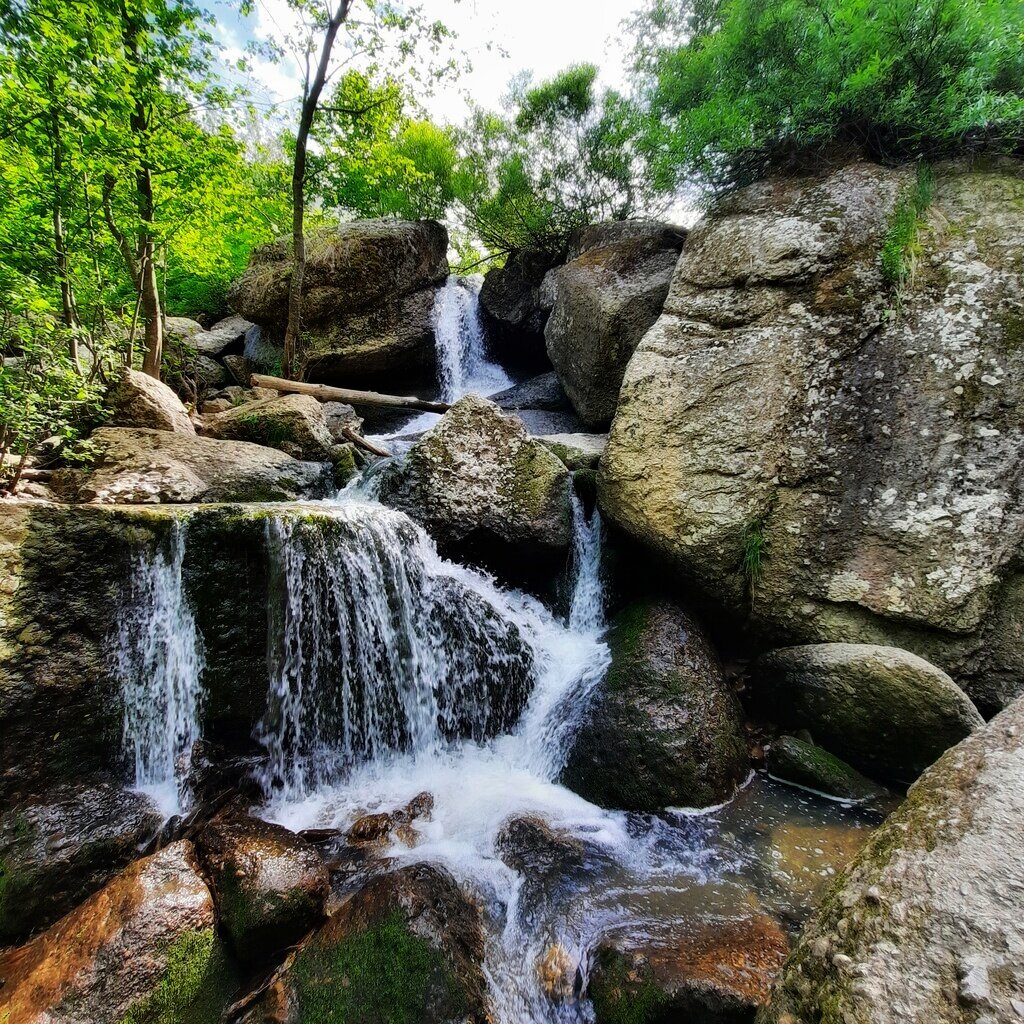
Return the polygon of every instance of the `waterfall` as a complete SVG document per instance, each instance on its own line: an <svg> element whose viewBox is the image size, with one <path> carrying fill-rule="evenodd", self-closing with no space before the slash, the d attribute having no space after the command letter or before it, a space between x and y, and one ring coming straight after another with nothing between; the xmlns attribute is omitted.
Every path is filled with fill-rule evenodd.
<svg viewBox="0 0 1024 1024"><path fill-rule="evenodd" d="M139 553L129 583L129 597L121 619L117 638L115 672L120 683L124 710L123 733L125 747L133 754L135 786L152 792L167 814L184 809L189 799L183 785L189 754L200 734L202 645L193 613L183 589L182 568L185 550L187 523L172 520L167 551Z"/></svg>
<svg viewBox="0 0 1024 1024"><path fill-rule="evenodd" d="M572 498L573 504L573 537L571 559L573 586L570 603L569 629L584 633L597 633L605 625L603 595L600 576L602 539L602 525L599 511L595 507L588 521L581 499L574 493Z"/></svg>
<svg viewBox="0 0 1024 1024"><path fill-rule="evenodd" d="M371 503L354 501L320 508L313 516L281 512L267 519L268 547L279 605L271 609L271 688L260 736L270 755L263 788L283 799L300 799L339 779L347 768L401 751L437 753L455 739L482 740L512 726L526 700L534 672L533 655L507 596L483 576L441 560L429 536L403 514Z"/></svg>

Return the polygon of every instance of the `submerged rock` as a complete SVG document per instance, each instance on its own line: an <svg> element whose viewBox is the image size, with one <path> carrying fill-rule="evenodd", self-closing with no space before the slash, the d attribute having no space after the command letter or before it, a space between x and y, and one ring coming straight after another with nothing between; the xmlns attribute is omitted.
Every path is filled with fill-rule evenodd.
<svg viewBox="0 0 1024 1024"><path fill-rule="evenodd" d="M411 449L404 463L381 476L379 495L382 501L401 509L426 528L444 548L489 554L498 549L503 555L520 560L532 556L561 556L571 540L570 480L565 466L539 442L530 438L519 420L503 414L494 404L473 394L459 400L432 430Z"/></svg>
<svg viewBox="0 0 1024 1024"><path fill-rule="evenodd" d="M203 418L201 432L205 436L226 440L247 441L283 451L295 458L313 461L331 461L335 440L328 428L324 409L320 402L311 396L295 394L244 404Z"/></svg>
<svg viewBox="0 0 1024 1024"><path fill-rule="evenodd" d="M1024 531L1024 493L1015 481L1024 451L1024 349L1020 344L1024 271L1018 258L1024 227L1024 161L936 166L931 211L921 217L913 257L915 273L896 288L883 275L880 253L901 245L891 232L896 214L916 190L914 169L855 163L824 176L764 181L731 196L689 233L663 312L630 359L599 480L599 499L604 515L662 556L717 604L750 617L754 626L782 643L849 641L891 644L913 651L947 671L985 710L999 708L1024 685L1024 582L1020 570Z"/></svg>
<svg viewBox="0 0 1024 1024"><path fill-rule="evenodd" d="M772 742L767 759L768 771L774 778L795 784L838 799L870 803L885 799L887 792L862 775L849 765L822 748L792 736L782 736Z"/></svg>
<svg viewBox="0 0 1024 1024"><path fill-rule="evenodd" d="M660 314L686 232L658 222L638 221L612 225L595 225L579 240L577 256L553 273L555 302L545 329L546 349L572 404L586 428L606 427L613 417L624 372L638 343Z"/></svg>
<svg viewBox="0 0 1024 1024"><path fill-rule="evenodd" d="M955 1024L966 1020L1016 1024L1024 1011L1024 930L1019 909L1024 886L1024 701L1019 700L944 756L913 785L906 801L873 836L860 855L823 900L786 965L769 1006L758 1017L759 1024L809 1024L824 1020L903 1024L908 1021Z"/></svg>
<svg viewBox="0 0 1024 1024"><path fill-rule="evenodd" d="M758 1008L767 1002L771 987L785 960L789 943L776 921L762 914L745 920L714 923L683 934L656 935L639 942L606 942L598 949L587 989L595 1010L595 1024L659 1024L670 1021L685 1021L689 1024L748 1024Z"/></svg>
<svg viewBox="0 0 1024 1024"><path fill-rule="evenodd" d="M584 797L605 807L652 812L671 806L708 806L728 798L749 769L739 704L725 682L720 662L696 621L678 606L663 602L633 604L615 619L608 634L612 664L576 740L563 776L564 783Z"/></svg>
<svg viewBox="0 0 1024 1024"><path fill-rule="evenodd" d="M482 1024L488 1020L485 978L481 969L484 941L478 908L466 899L455 881L443 868L420 864L374 878L347 899L318 933L301 949L290 966L263 998L263 1008L283 1007L288 1021L344 1020L346 1024L380 1024L403 1021L432 1024L454 1021ZM251 1021L267 1020L258 1011Z"/></svg>
<svg viewBox="0 0 1024 1024"><path fill-rule="evenodd" d="M214 1024L225 1009L236 986L228 960L215 933L214 903L195 867L190 843L182 841L132 865L86 902L27 945L0 954L0 1018L7 1024L114 1024L187 1021L191 1024Z"/></svg>
<svg viewBox="0 0 1024 1024"><path fill-rule="evenodd" d="M168 431L194 436L196 431L187 411L181 401L172 389L150 375L124 367L107 393L106 405L110 412L109 422L110 426L137 427Z"/></svg>
<svg viewBox="0 0 1024 1024"><path fill-rule="evenodd" d="M447 278L447 232L442 225L432 221L361 220L313 232L307 239L303 316L305 371L308 378L345 379L347 383L389 372L404 372L412 366L429 366L433 358L433 330L431 318L435 286ZM272 335L283 333L287 317L287 294L292 271L288 242L280 241L256 250L243 277L233 285L228 298L234 309Z"/></svg>
<svg viewBox="0 0 1024 1024"><path fill-rule="evenodd" d="M983 719L966 694L943 672L917 656L895 648L853 644L824 644L775 650L761 657L755 667L756 686L761 690L781 722L808 729L827 748L873 776L905 783L911 782L941 754L983 724Z"/></svg>
<svg viewBox="0 0 1024 1024"><path fill-rule="evenodd" d="M285 501L325 497L333 488L332 466L322 463L300 461L274 449L246 442L186 436L165 431L121 428L102 428L91 434L95 453L92 469L75 483L73 494L81 501L120 504L135 504L258 501Z"/></svg>
<svg viewBox="0 0 1024 1024"><path fill-rule="evenodd" d="M220 922L230 939L234 951L244 962L266 962L299 939L323 920L329 889L329 874L322 858L309 843L282 826L246 816L226 814L209 823L195 840L206 873L215 893Z"/></svg>
<svg viewBox="0 0 1024 1024"><path fill-rule="evenodd" d="M61 785L32 802L9 809L0 818L0 946L14 942L52 923L106 883L116 872L138 857L148 841L154 837L164 819L149 796L110 782Z"/></svg>

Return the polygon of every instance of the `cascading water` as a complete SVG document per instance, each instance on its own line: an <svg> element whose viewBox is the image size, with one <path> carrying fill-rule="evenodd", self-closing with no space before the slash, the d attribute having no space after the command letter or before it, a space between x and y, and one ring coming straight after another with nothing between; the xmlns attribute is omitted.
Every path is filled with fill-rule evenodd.
<svg viewBox="0 0 1024 1024"><path fill-rule="evenodd" d="M116 651L116 671L121 687L124 710L123 734L126 747L133 755L135 786L152 794L167 815L186 808L188 800L183 778L193 743L199 738L202 691L200 682L203 666L202 642L183 585L182 570L188 524L175 518L171 525L168 550L140 553L130 580L129 598L121 618Z"/></svg>

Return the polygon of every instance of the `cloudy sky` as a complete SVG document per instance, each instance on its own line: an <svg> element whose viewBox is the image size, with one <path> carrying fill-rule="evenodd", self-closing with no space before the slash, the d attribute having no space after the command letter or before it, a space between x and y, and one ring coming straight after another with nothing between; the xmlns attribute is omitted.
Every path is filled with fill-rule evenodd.
<svg viewBox="0 0 1024 1024"><path fill-rule="evenodd" d="M464 118L467 94L483 106L497 107L512 75L530 69L539 80L572 63L591 62L602 68L602 81L607 85L621 85L623 58L620 23L640 1L628 0L623 4L597 0L421 0L426 17L443 21L458 32L457 44L473 63L473 70L429 97L419 97L435 119L456 123ZM295 18L286 0L256 0L253 16L243 19L223 0L211 8L218 21L219 33L228 59L238 59L252 40L280 40L295 30ZM293 101L300 91L299 71L293 58L275 62L252 60L253 73L247 84L264 105L280 105ZM508 56L500 54L491 44L498 44Z"/></svg>

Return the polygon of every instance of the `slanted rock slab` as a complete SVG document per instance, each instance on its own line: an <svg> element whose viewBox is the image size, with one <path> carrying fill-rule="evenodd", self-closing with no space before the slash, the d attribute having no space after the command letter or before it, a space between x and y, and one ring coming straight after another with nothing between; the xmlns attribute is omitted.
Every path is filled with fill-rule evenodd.
<svg viewBox="0 0 1024 1024"><path fill-rule="evenodd" d="M196 431L187 411L181 401L172 389L150 375L124 367L107 393L105 404L110 411L109 424L113 426L134 427L169 431L193 436Z"/></svg>

